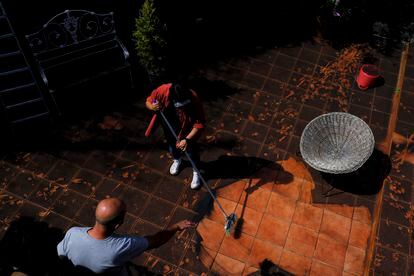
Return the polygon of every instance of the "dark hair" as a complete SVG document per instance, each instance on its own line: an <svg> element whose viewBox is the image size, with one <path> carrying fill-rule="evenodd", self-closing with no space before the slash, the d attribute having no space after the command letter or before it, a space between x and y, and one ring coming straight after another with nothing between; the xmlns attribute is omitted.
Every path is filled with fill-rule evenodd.
<svg viewBox="0 0 414 276"><path fill-rule="evenodd" d="M190 90L187 86L182 83L173 83L171 87L171 92L170 90L171 95L171 99L172 99L175 101L182 101L190 98Z"/></svg>

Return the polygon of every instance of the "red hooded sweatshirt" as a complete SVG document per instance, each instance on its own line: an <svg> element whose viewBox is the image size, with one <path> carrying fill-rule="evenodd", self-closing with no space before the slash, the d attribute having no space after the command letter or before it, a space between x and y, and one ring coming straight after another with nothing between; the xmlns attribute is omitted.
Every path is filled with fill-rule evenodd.
<svg viewBox="0 0 414 276"><path fill-rule="evenodd" d="M200 99L195 92L191 90L190 101L192 102L182 108L176 108L179 124L179 131L178 135L179 139L183 139L185 137L190 133L193 128L201 129L205 129L205 122L206 122L203 108ZM169 98L170 89L172 85L171 83L167 84L163 84L154 90L146 100L152 103L156 100L160 105L162 109L171 107L173 104Z"/></svg>

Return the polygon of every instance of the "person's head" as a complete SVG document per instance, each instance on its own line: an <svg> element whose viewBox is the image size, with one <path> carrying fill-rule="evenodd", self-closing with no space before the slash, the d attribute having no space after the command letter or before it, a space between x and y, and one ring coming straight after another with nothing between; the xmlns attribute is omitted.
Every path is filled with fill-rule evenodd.
<svg viewBox="0 0 414 276"><path fill-rule="evenodd" d="M118 228L123 224L124 219L126 211L126 206L124 202L117 198L108 198L99 202L96 209L95 214L96 223L103 227L106 231L111 232L115 231Z"/></svg>
<svg viewBox="0 0 414 276"><path fill-rule="evenodd" d="M170 94L170 98L172 101L175 107L178 108L185 106L191 102L191 92L190 90L185 84L177 82L178 83L174 83L171 85Z"/></svg>

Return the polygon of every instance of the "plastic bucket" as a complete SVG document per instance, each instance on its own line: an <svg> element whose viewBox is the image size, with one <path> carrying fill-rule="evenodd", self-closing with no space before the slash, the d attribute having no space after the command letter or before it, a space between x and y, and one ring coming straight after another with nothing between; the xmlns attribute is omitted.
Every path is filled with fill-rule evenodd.
<svg viewBox="0 0 414 276"><path fill-rule="evenodd" d="M361 90L365 90L375 85L380 77L380 73L378 68L374 65L368 64L364 64L361 68L359 72L359 74L356 81L357 81L358 86Z"/></svg>

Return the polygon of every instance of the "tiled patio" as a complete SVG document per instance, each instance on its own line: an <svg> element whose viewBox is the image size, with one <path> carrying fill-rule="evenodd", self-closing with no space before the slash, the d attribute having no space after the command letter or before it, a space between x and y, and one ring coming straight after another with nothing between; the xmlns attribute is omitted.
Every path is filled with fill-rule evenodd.
<svg viewBox="0 0 414 276"><path fill-rule="evenodd" d="M361 275L368 264L369 244L379 189L369 186L382 169L364 170L360 179L346 178L345 182L372 188L370 192L336 188L326 197L322 195L329 187L330 179L307 166L301 159L298 146L301 133L306 124L316 116L330 111L347 111L364 119L373 130L378 149L385 149L385 141L400 60L399 53L394 57L388 58L378 55L376 61L384 74L385 85L362 92L352 84L344 97L328 97L324 93L307 97L314 88L312 82L300 82L304 79L319 75L321 67L334 60L337 53L330 47L312 43L305 43L298 46L264 51L254 55L237 57L208 67L198 72L207 79L197 85L208 84L208 91L201 91L205 98L205 107L209 124L201 143L204 165L209 181L227 212L235 212L240 219L234 234L228 237L224 235L222 215L208 197L206 190L192 191L189 187L190 168L184 169L178 177L168 175L169 160L159 132L148 141L143 135L150 115L144 108L144 99L119 113L108 114L117 118L124 128L120 130L101 130L96 120L92 119L70 128L64 133L62 141L49 149L6 156L1 163L0 179L1 189L0 223L2 234L17 215L29 215L64 230L74 225L91 225L97 201L107 196L119 196L128 204L128 212L126 221L120 232L127 233L150 234L185 217L200 220L197 229L183 232L164 246L146 253L135 260L136 264L144 266L155 273L187 275L191 274L216 273L223 275L259 273L260 263L267 259L282 270L298 275ZM392 181L398 180L405 189L405 193L398 193L386 186L375 257L371 271L381 274L399 270L403 276L412 270L411 245L412 219L405 216L412 202L411 187L414 176L412 164L403 163L391 173ZM413 80L407 77L401 100L406 109L400 109L396 132L405 137L413 133ZM411 56L406 76L412 76L413 60ZM395 252L401 255L396 266ZM378 151L376 161L384 158ZM348 75L351 84L354 76Z"/></svg>
<svg viewBox="0 0 414 276"><path fill-rule="evenodd" d="M205 264L212 267L213 271L223 275L249 273L257 271L262 261L266 258L288 271L297 275L341 275L342 271L357 275L362 274L368 239L370 234L372 219L369 209L363 205L318 203L313 202L312 191L317 185L303 163L292 158L277 162L281 167L261 169L257 176L245 181L240 181L218 189L219 198L229 212L234 212L244 222L239 226L241 233L236 236L224 237L223 230L223 219L216 206L208 217L202 220L197 232L201 235L201 245L207 250L208 256L202 255Z"/></svg>

